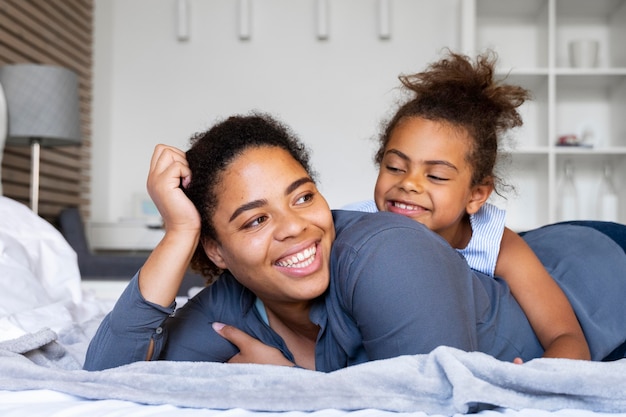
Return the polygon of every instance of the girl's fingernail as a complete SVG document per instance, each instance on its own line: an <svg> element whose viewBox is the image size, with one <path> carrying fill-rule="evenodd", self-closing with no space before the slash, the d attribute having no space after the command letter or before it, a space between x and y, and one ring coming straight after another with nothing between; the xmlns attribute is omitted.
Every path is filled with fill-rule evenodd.
<svg viewBox="0 0 626 417"><path fill-rule="evenodd" d="M212 327L215 331L219 332L225 325L225 324L218 322L214 322L212 323Z"/></svg>

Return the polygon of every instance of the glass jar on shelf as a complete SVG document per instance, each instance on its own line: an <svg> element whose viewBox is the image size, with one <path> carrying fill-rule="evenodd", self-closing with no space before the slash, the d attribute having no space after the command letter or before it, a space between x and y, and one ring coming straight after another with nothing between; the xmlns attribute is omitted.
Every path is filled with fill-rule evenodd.
<svg viewBox="0 0 626 417"><path fill-rule="evenodd" d="M559 212L560 220L574 220L578 219L578 198L574 172L574 166L571 160L567 160L564 164L563 174L561 178L559 190L560 190L559 201Z"/></svg>
<svg viewBox="0 0 626 417"><path fill-rule="evenodd" d="M619 203L617 191L613 182L613 172L612 165L608 162L604 164L603 173L599 189L598 202L598 219L603 221L618 222L618 207Z"/></svg>

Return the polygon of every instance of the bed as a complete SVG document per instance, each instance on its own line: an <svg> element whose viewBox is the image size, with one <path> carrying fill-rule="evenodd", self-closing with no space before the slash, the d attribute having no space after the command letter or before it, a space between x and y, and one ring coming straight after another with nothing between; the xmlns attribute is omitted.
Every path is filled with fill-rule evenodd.
<svg viewBox="0 0 626 417"><path fill-rule="evenodd" d="M81 369L88 343L105 314L112 308L114 300L94 293L82 287L75 253L55 228L29 211L27 207L5 197L0 197L0 416L120 416L245 416L249 417L340 416L453 416L473 413L483 416L626 416L626 360L603 363L554 359L537 359L522 365L500 362L484 354L441 347L426 355L407 356L372 362L330 373L266 365L237 365L183 362L141 362L99 372L88 372Z"/></svg>

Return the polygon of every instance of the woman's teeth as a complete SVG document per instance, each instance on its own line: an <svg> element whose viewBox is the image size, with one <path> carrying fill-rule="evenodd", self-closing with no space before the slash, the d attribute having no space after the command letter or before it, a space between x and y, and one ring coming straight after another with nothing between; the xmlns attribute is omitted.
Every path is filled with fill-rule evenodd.
<svg viewBox="0 0 626 417"><path fill-rule="evenodd" d="M282 267L297 268L301 268L305 267L309 265L315 260L316 249L315 245L310 248L308 248L303 251L293 255L290 257L276 262L277 265Z"/></svg>

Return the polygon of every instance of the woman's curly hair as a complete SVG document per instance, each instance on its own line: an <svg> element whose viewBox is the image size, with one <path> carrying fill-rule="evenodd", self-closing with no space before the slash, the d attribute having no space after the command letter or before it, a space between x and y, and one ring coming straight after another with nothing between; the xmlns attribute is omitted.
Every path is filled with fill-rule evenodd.
<svg viewBox="0 0 626 417"><path fill-rule="evenodd" d="M311 178L315 180L315 175L310 166L310 156L305 146L288 127L269 115L256 112L246 115L236 115L219 122L207 131L195 134L190 140L191 148L185 153L192 174L190 184L184 190L189 199L193 202L201 217L201 238L191 261L191 267L209 279L210 284L222 271L208 257L203 248L202 242L211 239L219 242L213 222L213 218L219 199L218 187L222 180L222 176L232 162L247 149L263 147L277 147L285 150L304 168Z"/></svg>
<svg viewBox="0 0 626 417"><path fill-rule="evenodd" d="M410 75L402 75L398 78L411 98L400 106L393 117L383 127L379 140L379 148L374 158L377 165L381 163L387 145L396 126L407 118L418 117L448 124L453 127L465 130L474 141L467 159L473 168L472 185L483 184L492 180L496 193L501 194L498 189L504 185L502 179L496 175L495 170L497 159L505 154L498 152L498 146L507 130L523 125L523 121L517 109L530 97L530 92L520 86L505 84L500 80L496 80L494 74L497 57L495 53L490 51L478 56L474 62L467 56L448 51L448 56L428 66L425 71Z"/></svg>

